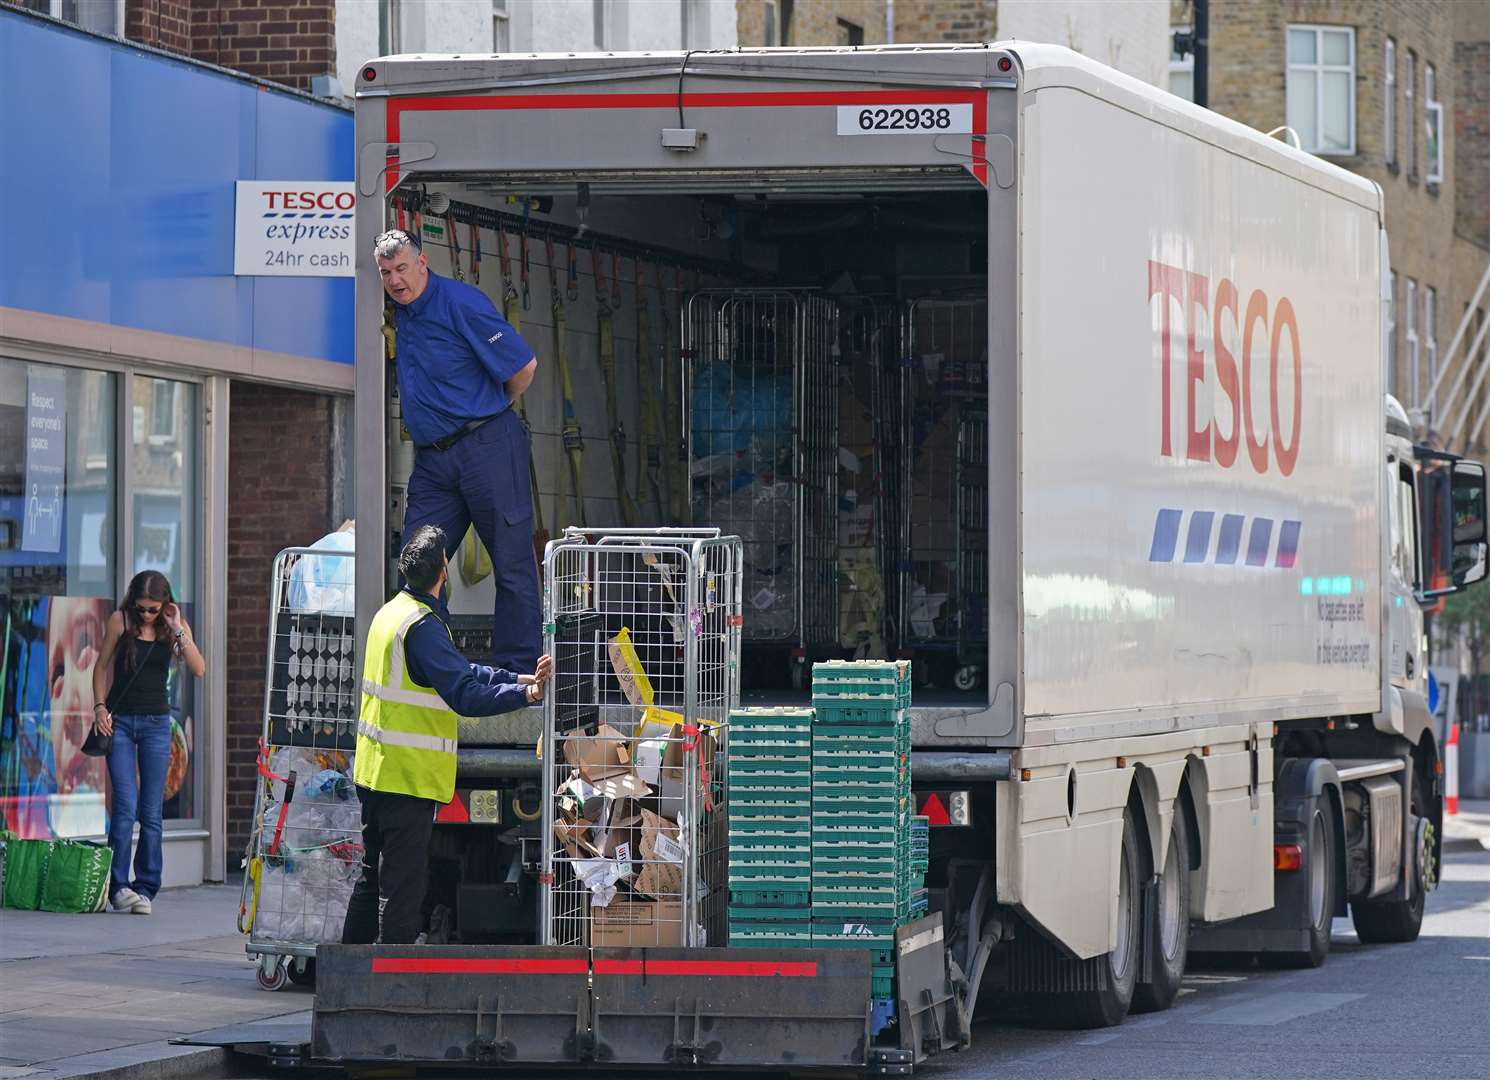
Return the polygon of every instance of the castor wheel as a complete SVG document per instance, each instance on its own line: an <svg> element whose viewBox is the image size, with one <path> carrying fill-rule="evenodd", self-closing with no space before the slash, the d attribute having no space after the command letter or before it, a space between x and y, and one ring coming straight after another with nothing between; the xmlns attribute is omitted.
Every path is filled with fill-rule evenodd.
<svg viewBox="0 0 1490 1080"><path fill-rule="evenodd" d="M266 991L278 991L284 988L289 982L287 966L283 957L272 954L263 954L256 965L256 978L259 988Z"/></svg>
<svg viewBox="0 0 1490 1080"><path fill-rule="evenodd" d="M284 965L290 982L297 986L315 987L316 978L316 960L312 958L304 958L298 957Z"/></svg>
<svg viewBox="0 0 1490 1080"><path fill-rule="evenodd" d="M979 668L973 665L962 665L955 671L953 678L953 686L960 691L970 691L977 686L980 673Z"/></svg>

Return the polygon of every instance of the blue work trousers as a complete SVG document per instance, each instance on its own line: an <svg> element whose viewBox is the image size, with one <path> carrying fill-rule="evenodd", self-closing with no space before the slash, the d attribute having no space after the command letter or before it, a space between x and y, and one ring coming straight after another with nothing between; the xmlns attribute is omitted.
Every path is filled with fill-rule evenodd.
<svg viewBox="0 0 1490 1080"><path fill-rule="evenodd" d="M532 674L541 650L541 609L533 541L528 430L520 417L510 408L444 451L431 447L419 448L408 486L404 536L408 537L420 526L430 524L440 527L447 536L447 554L453 557L470 526L474 525L491 558L495 590L492 665L519 674Z"/></svg>

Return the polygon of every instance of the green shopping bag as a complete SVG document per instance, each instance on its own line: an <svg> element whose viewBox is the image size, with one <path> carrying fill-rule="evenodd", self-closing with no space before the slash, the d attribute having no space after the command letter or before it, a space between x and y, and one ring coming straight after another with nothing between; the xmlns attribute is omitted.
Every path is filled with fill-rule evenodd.
<svg viewBox="0 0 1490 1080"><path fill-rule="evenodd" d="M107 900L112 853L106 845L88 841L60 840L54 842L43 880L39 906L41 910L65 913L90 913L103 911Z"/></svg>
<svg viewBox="0 0 1490 1080"><path fill-rule="evenodd" d="M6 867L3 906L26 910L36 910L40 906L43 886L54 843L46 840L25 840L11 839L6 844Z"/></svg>

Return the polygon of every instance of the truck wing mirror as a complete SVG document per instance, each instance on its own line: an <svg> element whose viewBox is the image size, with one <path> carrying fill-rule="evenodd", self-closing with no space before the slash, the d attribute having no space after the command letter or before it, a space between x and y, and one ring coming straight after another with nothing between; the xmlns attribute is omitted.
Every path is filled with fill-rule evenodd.
<svg viewBox="0 0 1490 1080"><path fill-rule="evenodd" d="M1484 540L1470 543L1454 544L1453 553L1452 582L1456 591L1483 580L1490 569L1490 547Z"/></svg>
<svg viewBox="0 0 1490 1080"><path fill-rule="evenodd" d="M1455 546L1486 540L1486 473L1483 465L1477 462L1461 460L1454 463L1452 478L1452 516L1453 542Z"/></svg>

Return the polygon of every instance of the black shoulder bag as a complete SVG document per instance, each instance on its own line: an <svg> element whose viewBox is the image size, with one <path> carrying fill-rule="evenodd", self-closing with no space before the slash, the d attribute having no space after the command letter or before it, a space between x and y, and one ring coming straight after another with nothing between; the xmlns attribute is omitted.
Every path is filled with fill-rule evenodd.
<svg viewBox="0 0 1490 1080"><path fill-rule="evenodd" d="M92 757L105 757L110 753L113 739L112 732L106 735L97 730L96 714L94 721L80 749L84 755ZM124 685L123 689L115 693L111 691L105 704L112 718L114 710L110 703L126 696L129 690L151 656L159 639L152 640L145 656L136 666L134 671ZM133 647L133 638L128 644Z"/></svg>

